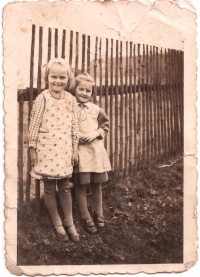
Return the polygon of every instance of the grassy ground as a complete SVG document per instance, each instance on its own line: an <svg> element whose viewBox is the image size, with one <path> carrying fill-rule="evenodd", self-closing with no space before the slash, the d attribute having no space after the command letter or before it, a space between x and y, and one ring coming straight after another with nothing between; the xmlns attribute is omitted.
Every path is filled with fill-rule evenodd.
<svg viewBox="0 0 200 277"><path fill-rule="evenodd" d="M55 237L49 216L41 198L41 217L34 215L24 213L19 211L18 216L18 265L53 265L116 264L135 264L164 263L181 263L183 258L183 169L182 160L170 166L158 168L157 165L149 167L135 175L133 174L125 178L120 178L114 179L106 183L103 188L104 211L107 222L106 227L93 236L86 233L81 224L76 202L74 199L74 217L76 226L81 236L81 241L77 245L70 241L64 245ZM92 201L90 193L88 196L88 203L90 211L92 211Z"/></svg>

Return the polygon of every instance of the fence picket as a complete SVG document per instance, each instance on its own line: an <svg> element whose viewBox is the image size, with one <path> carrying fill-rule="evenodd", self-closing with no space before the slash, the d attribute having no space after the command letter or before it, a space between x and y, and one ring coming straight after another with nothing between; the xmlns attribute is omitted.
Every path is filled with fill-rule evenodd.
<svg viewBox="0 0 200 277"><path fill-rule="evenodd" d="M105 63L105 113L108 114L108 52L109 46L108 39L106 39L106 48ZM108 138L106 135L105 140L105 147L107 151L109 149L107 149L108 147Z"/></svg>
<svg viewBox="0 0 200 277"><path fill-rule="evenodd" d="M179 106L180 124L180 136L179 141L180 149L183 144L183 112L183 100L184 102L183 93L183 72L182 67L184 66L183 62L184 63L182 56L182 52L180 50L178 53L178 78L179 98ZM179 150L182 151L183 149Z"/></svg>
<svg viewBox="0 0 200 277"><path fill-rule="evenodd" d="M171 154L171 127L170 129L171 124L170 107L169 88L170 90L169 79L169 51L166 51L166 79L167 87L166 91L167 105L167 121L168 129L167 127L168 133L168 158Z"/></svg>
<svg viewBox="0 0 200 277"><path fill-rule="evenodd" d="M128 173L128 168L129 152L128 153L129 145L129 133L128 126L129 128L128 114L129 110L128 99L128 41L126 41L126 56L125 73L125 139L124 141L125 147L124 164L125 172L126 176Z"/></svg>
<svg viewBox="0 0 200 277"><path fill-rule="evenodd" d="M129 174L131 171L131 167L133 163L132 158L133 140L133 121L132 119L133 105L132 101L133 101L132 93L133 95L132 80L133 71L132 66L132 53L133 49L132 46L132 42L130 42L130 45L129 50L130 48L129 57L129 153L128 166L128 170Z"/></svg>
<svg viewBox="0 0 200 277"><path fill-rule="evenodd" d="M99 46L99 70L100 80L99 95L99 105L102 109L102 58L101 54L102 55L101 51L102 45L102 40L100 37Z"/></svg>
<svg viewBox="0 0 200 277"><path fill-rule="evenodd" d="M164 138L163 151L163 155L166 159L167 157L168 146L167 141L168 143L167 137L168 133L167 132L167 105L166 101L167 103L166 90L166 86L164 86L162 90L163 106L163 111L164 123L163 127L164 129L163 134ZM165 67L164 69L165 77L166 75L166 48L165 51L163 53L163 58L165 63ZM166 76L165 78L165 83L166 81Z"/></svg>
<svg viewBox="0 0 200 277"><path fill-rule="evenodd" d="M145 110L146 112L145 106L145 102L146 98L145 93L146 95L145 88L144 80L145 78L145 46L143 43L143 49L142 62L141 66L142 68L141 85L141 89L142 107L142 131L142 142L141 144L142 148L141 153L142 151L142 159L144 165L146 162L146 146L145 142L146 138L146 117Z"/></svg>
<svg viewBox="0 0 200 277"><path fill-rule="evenodd" d="M156 111L157 116L156 120L157 128L157 154L160 159L161 156L161 123L160 106L160 92L159 77L160 73L159 68L159 62L158 47L156 47L155 58L156 76L155 80L156 80Z"/></svg>
<svg viewBox="0 0 200 277"><path fill-rule="evenodd" d="M78 58L79 52L79 34L80 33L76 32L76 42L75 57L75 70L74 75L77 76L78 74L78 64L79 56Z"/></svg>
<svg viewBox="0 0 200 277"><path fill-rule="evenodd" d="M65 59L65 49L66 35L66 30L63 30L62 39L62 47L61 54L61 58Z"/></svg>
<svg viewBox="0 0 200 277"><path fill-rule="evenodd" d="M161 145L161 153L163 157L164 147L164 138L165 140L164 133L164 128L165 130L164 122L164 118L163 114L164 110L163 104L164 104L163 98L162 81L162 63L163 61L162 48L160 49L159 70L159 92L160 100L159 104L160 108L160 122L161 128L160 133L161 137L160 141ZM161 159L162 161L162 156Z"/></svg>
<svg viewBox="0 0 200 277"><path fill-rule="evenodd" d="M133 73L134 71L133 77L134 75L133 82L133 114L134 127L133 125L134 133L134 162L135 168L134 173L135 171L136 173L138 160L137 155L137 119L136 102L136 46L134 43L133 52Z"/></svg>
<svg viewBox="0 0 200 277"><path fill-rule="evenodd" d="M19 115L18 140L18 209L22 209L23 205L24 192L23 187L23 165L24 165L23 158L23 148L24 150L23 143L23 128L24 120L23 122L24 110L24 99L23 94L22 92L19 96Z"/></svg>
<svg viewBox="0 0 200 277"><path fill-rule="evenodd" d="M113 80L113 39L111 39L111 50L110 67L110 160L112 168L112 170L114 170L114 166L113 157L114 153L113 137L113 123L114 125L113 116L114 116L113 111L113 104L114 106L113 99Z"/></svg>
<svg viewBox="0 0 200 277"><path fill-rule="evenodd" d="M72 67L72 63L73 53L73 31L70 31L70 38L69 53L69 63L70 67Z"/></svg>
<svg viewBox="0 0 200 277"><path fill-rule="evenodd" d="M55 58L58 58L58 30L56 27L54 36L55 48Z"/></svg>
<svg viewBox="0 0 200 277"><path fill-rule="evenodd" d="M37 92L38 94L41 93L41 82L42 82L41 78L41 74L42 60L42 47L43 43L42 45L43 41L43 29L41 26L39 29L39 49L38 64L38 68L37 83Z"/></svg>
<svg viewBox="0 0 200 277"><path fill-rule="evenodd" d="M81 69L82 73L85 72L85 34L83 34L82 37L82 68Z"/></svg>
<svg viewBox="0 0 200 277"><path fill-rule="evenodd" d="M182 154L183 152L183 148L184 132L184 86L183 88L184 80L184 53L185 52L181 51L181 68L180 66L181 74L181 86L180 84L181 90L181 114L180 112L181 116L181 137L182 137L181 141L182 149Z"/></svg>
<svg viewBox="0 0 200 277"><path fill-rule="evenodd" d="M156 83L155 79L156 71L156 61L155 46L153 46L152 64L153 69L152 71L153 77L152 75L153 83L153 111L154 127L154 159L157 155L157 141L158 137L157 132L157 106Z"/></svg>
<svg viewBox="0 0 200 277"><path fill-rule="evenodd" d="M90 36L88 36L87 43L87 71L89 75L90 73Z"/></svg>
<svg viewBox="0 0 200 277"><path fill-rule="evenodd" d="M151 159L153 159L154 153L154 133L153 116L153 76L153 63L152 50L152 46L150 46L150 65L149 69L150 81L150 89L149 93L150 101L150 127L151 125L150 132L150 140L151 152L150 150Z"/></svg>
<svg viewBox="0 0 200 277"><path fill-rule="evenodd" d="M116 40L116 50L115 67L115 169L118 169L118 139L119 141L118 132L118 100L118 40Z"/></svg>
<svg viewBox="0 0 200 277"><path fill-rule="evenodd" d="M146 148L147 164L149 164L150 154L150 132L149 128L150 118L150 96L149 73L149 49L147 44L146 47L146 82L147 86L146 91Z"/></svg>
<svg viewBox="0 0 200 277"><path fill-rule="evenodd" d="M47 64L51 58L51 45L52 31L50 27L48 30L48 44L47 59Z"/></svg>
<svg viewBox="0 0 200 277"><path fill-rule="evenodd" d="M122 58L123 44L121 40L120 43L120 87L121 91L120 96L120 105L119 109L120 117L120 143L119 160L119 166L121 171L123 169L123 165L124 147L123 141L124 135L123 121L124 105L124 93L123 76L123 67Z"/></svg>
<svg viewBox="0 0 200 277"><path fill-rule="evenodd" d="M29 96L28 115L28 127L30 123L30 117L33 104L33 87L34 69L34 58L35 40L35 25L33 25L32 28L32 35L31 46L30 65L30 87ZM30 193L31 177L30 173L31 169L30 154L29 148L27 151L27 171L26 190L26 207L29 212L30 208Z"/></svg>
<svg viewBox="0 0 200 277"><path fill-rule="evenodd" d="M142 140L141 129L141 115L142 117L141 108L141 75L141 56L140 49L140 45L139 43L137 48L138 58L138 69L137 67L138 73L138 109L137 128L138 140L137 152L138 162L141 163L141 150L142 152L141 145Z"/></svg>
<svg viewBox="0 0 200 277"><path fill-rule="evenodd" d="M98 37L96 37L95 46L95 53L94 68L94 83L95 81L94 91L93 100L96 105L97 88L96 84L97 70L97 53L98 41Z"/></svg>

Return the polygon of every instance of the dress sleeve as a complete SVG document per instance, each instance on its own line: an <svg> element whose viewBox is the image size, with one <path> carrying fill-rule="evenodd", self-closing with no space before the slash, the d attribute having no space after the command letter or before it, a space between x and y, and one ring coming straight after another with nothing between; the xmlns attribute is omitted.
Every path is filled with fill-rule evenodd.
<svg viewBox="0 0 200 277"><path fill-rule="evenodd" d="M78 122L77 113L77 102L75 98L76 97L73 97L72 104L72 144L78 144L79 137L78 133L79 134Z"/></svg>
<svg viewBox="0 0 200 277"><path fill-rule="evenodd" d="M39 130L42 120L45 107L45 100L43 95L41 93L36 99L31 112L30 121L29 132L28 136L29 142L29 147L37 148L37 142L38 138Z"/></svg>
<svg viewBox="0 0 200 277"><path fill-rule="evenodd" d="M100 109L97 120L98 120L98 127L97 131L101 134L100 135L99 139L103 139L106 134L108 133L109 129L109 120L103 109L100 108Z"/></svg>

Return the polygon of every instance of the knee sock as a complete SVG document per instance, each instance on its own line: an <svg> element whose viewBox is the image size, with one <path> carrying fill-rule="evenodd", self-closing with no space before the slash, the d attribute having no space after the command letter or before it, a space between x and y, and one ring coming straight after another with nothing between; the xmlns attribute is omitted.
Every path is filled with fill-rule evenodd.
<svg viewBox="0 0 200 277"><path fill-rule="evenodd" d="M91 217L88 210L87 204L87 200L86 191L87 185L75 185L75 193L78 205L80 210L81 218L87 220L91 220Z"/></svg>
<svg viewBox="0 0 200 277"><path fill-rule="evenodd" d="M94 184L95 183L91 184L92 192L93 196L94 208L95 213L99 216L103 216L102 199L102 190L101 183L96 183Z"/></svg>
<svg viewBox="0 0 200 277"><path fill-rule="evenodd" d="M54 226L55 227L60 226L55 230L59 233L63 235L65 234L65 231L63 227L62 226L62 222L58 213L56 199L56 180L44 180L44 200L52 220L52 222Z"/></svg>
<svg viewBox="0 0 200 277"><path fill-rule="evenodd" d="M74 225L72 211L72 203L71 190L69 187L69 179L65 178L64 179L58 180L57 183L60 200L61 205L63 210L64 216L64 225L67 227L74 227L69 229L71 230L71 229L75 228Z"/></svg>

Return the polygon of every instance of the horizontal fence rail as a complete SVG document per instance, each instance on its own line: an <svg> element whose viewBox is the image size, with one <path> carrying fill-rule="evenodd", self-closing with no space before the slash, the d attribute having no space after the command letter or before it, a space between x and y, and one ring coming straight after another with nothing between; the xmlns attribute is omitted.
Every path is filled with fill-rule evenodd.
<svg viewBox="0 0 200 277"><path fill-rule="evenodd" d="M127 174L142 168L150 164L152 160L164 161L177 154L183 154L183 73L184 53L179 50L160 48L153 46L124 41L91 37L77 32L49 28L48 30L32 25L32 32L30 63L30 72L29 87L19 90L17 95L19 115L18 138L18 186L19 208L25 205L29 208L31 196L30 158L28 151L28 129L33 102L39 93L48 87L44 80L44 70L47 63L52 57L61 57L68 60L74 75L87 71L94 79L93 97L92 101L104 109L110 120L110 131L104 141L111 163L113 173L123 172ZM35 198L40 200L40 184L37 180L35 186ZM39 211L39 205L36 210Z"/></svg>

